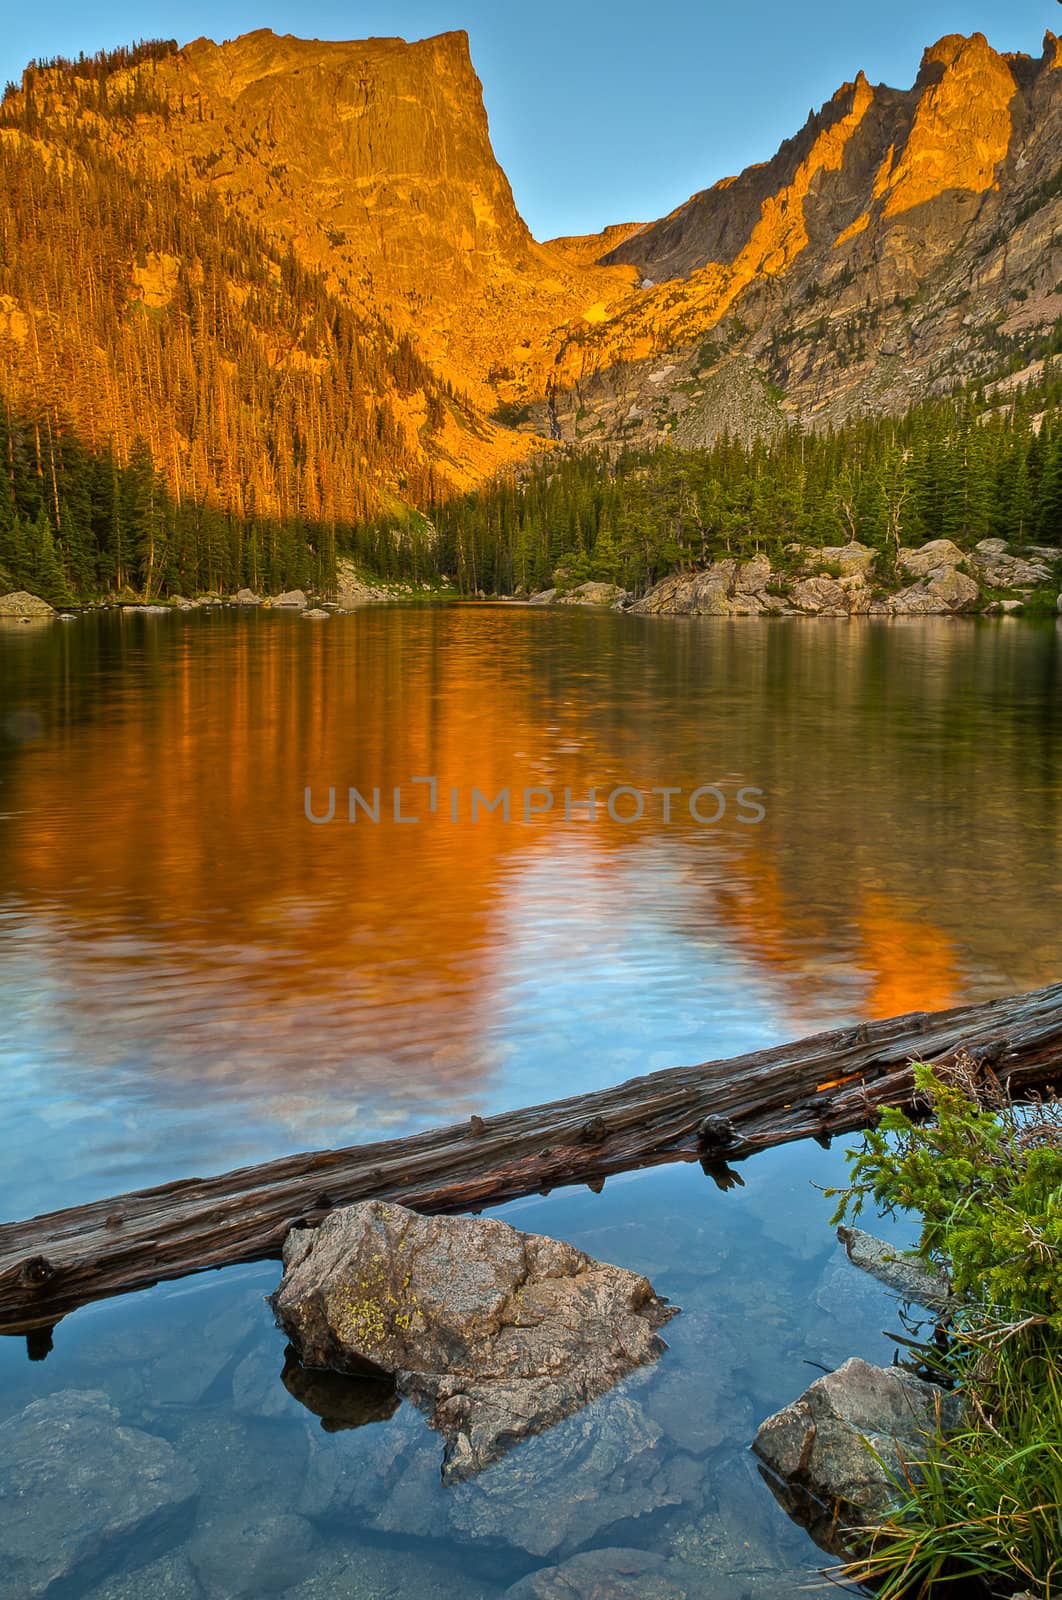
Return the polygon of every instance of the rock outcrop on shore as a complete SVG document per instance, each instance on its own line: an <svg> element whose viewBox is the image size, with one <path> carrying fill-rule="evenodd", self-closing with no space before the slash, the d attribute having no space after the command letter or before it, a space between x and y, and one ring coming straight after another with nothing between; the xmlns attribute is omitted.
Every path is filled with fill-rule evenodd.
<svg viewBox="0 0 1062 1600"><path fill-rule="evenodd" d="M1014 555L1002 540L983 540L968 553L946 538L915 548L900 547L895 558L895 577L891 583L877 575L879 552L858 542L818 549L790 545L785 569L775 569L764 553L747 560L723 558L697 571L670 575L625 609L640 615L734 616L799 615L834 617L868 616L955 615L980 610L1019 609L1029 597L1052 586L1060 553L1040 546ZM995 599L991 591L1010 591L1009 598Z"/></svg>
<svg viewBox="0 0 1062 1600"><path fill-rule="evenodd" d="M51 617L56 615L55 610L48 602L24 590L16 590L0 596L0 616L10 616L24 618Z"/></svg>
<svg viewBox="0 0 1062 1600"><path fill-rule="evenodd" d="M674 1313L639 1274L595 1261L566 1243L516 1230L495 1218L427 1217L386 1201L368 1201L333 1211L317 1230L292 1230L284 1245L284 1278L272 1301L276 1315L306 1366L351 1373L384 1372L393 1375L398 1390L422 1409L445 1438L444 1482L460 1483L503 1455L512 1445L575 1413L667 1349L657 1331Z"/></svg>

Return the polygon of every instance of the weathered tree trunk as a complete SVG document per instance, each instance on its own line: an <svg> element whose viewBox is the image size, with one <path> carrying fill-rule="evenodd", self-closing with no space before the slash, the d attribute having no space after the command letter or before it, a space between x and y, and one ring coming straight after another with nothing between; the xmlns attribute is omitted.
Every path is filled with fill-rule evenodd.
<svg viewBox="0 0 1062 1600"><path fill-rule="evenodd" d="M188 1179L0 1227L0 1331L10 1333L46 1328L80 1305L204 1269L279 1256L287 1231L295 1225L314 1225L333 1207L372 1196L391 1199L428 1212L457 1212L580 1181L596 1186L610 1174L680 1160L700 1160L725 1187L725 1162L804 1136L824 1139L869 1125L882 1105L909 1104L913 1092L912 1059L945 1064L963 1050L994 1073L1015 1097L1062 1082L1062 988L1061 984L1020 996L932 1014L916 1013L827 1033L729 1060L669 1069L602 1091L386 1142L292 1156L208 1179Z"/></svg>

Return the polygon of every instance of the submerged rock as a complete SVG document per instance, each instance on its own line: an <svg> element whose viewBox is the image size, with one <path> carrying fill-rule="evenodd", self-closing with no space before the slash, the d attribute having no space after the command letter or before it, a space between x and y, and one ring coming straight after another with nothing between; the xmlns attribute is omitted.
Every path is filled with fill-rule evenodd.
<svg viewBox="0 0 1062 1600"><path fill-rule="evenodd" d="M335 1211L315 1230L292 1230L284 1246L284 1278L271 1304L305 1366L348 1372L380 1370L393 1374L399 1391L424 1410L446 1441L443 1480L457 1482L478 1472L514 1444L577 1411L636 1368L655 1360L666 1347L656 1331L675 1312L661 1301L643 1276L598 1262L563 1242L517 1231L498 1219L426 1217L384 1201L367 1201Z"/></svg>
<svg viewBox="0 0 1062 1600"><path fill-rule="evenodd" d="M146 1600L203 1600L203 1592L190 1561L181 1551L174 1551L144 1567L138 1566L132 1570L114 1574L85 1596L83 1600Z"/></svg>
<svg viewBox="0 0 1062 1600"><path fill-rule="evenodd" d="M944 1275L933 1271L917 1261L898 1255L893 1247L862 1230L843 1226L838 1228L837 1235L852 1263L873 1276L904 1299L935 1312L946 1312L952 1304L950 1286Z"/></svg>
<svg viewBox="0 0 1062 1600"><path fill-rule="evenodd" d="M326 610L319 608L304 609L302 615L304 619L319 620L328 620L330 613Z"/></svg>
<svg viewBox="0 0 1062 1600"><path fill-rule="evenodd" d="M0 1562L5 1600L37 1600L63 1583L83 1589L109 1572L133 1546L142 1561L152 1560L180 1534L190 1518L199 1491L196 1476L165 1439L120 1424L118 1410L99 1392L64 1391L34 1402L0 1426Z"/></svg>
<svg viewBox="0 0 1062 1600"><path fill-rule="evenodd" d="M259 1596L278 1593L302 1581L312 1569L312 1558L319 1539L311 1523L304 1517L288 1514L263 1514L252 1509L246 1513L224 1512L201 1525L187 1545L187 1554L206 1594L219 1600L256 1600Z"/></svg>
<svg viewBox="0 0 1062 1600"><path fill-rule="evenodd" d="M809 1531L827 1548L842 1554L852 1543L852 1531L878 1523L895 1506L905 1473L915 1476L939 1427L948 1432L961 1423L961 1399L898 1368L879 1368L855 1357L811 1385L799 1399L767 1419L758 1430L752 1449L790 1492L786 1507L809 1526Z"/></svg>
<svg viewBox="0 0 1062 1600"><path fill-rule="evenodd" d="M309 1432L309 1462L297 1510L312 1518L363 1526L381 1534L516 1549L539 1558L557 1560L637 1519L682 1506L700 1509L705 1491L704 1465L669 1448L661 1431L641 1402L650 1375L644 1371L546 1432L527 1439L484 1472L461 1482L441 1482L437 1447L413 1407L406 1404L390 1422L329 1435L316 1428Z"/></svg>
<svg viewBox="0 0 1062 1600"><path fill-rule="evenodd" d="M0 595L0 615L23 617L47 617L55 615L55 610L48 602L26 591L19 590Z"/></svg>
<svg viewBox="0 0 1062 1600"><path fill-rule="evenodd" d="M504 1593L503 1600L699 1600L704 1594L704 1574L675 1560L641 1549L610 1548L583 1552L556 1566L541 1569L526 1576Z"/></svg>

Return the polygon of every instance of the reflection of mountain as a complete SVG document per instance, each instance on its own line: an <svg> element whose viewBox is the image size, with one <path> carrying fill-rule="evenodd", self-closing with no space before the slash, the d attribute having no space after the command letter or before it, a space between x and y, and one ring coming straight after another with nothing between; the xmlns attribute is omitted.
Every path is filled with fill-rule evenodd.
<svg viewBox="0 0 1062 1600"><path fill-rule="evenodd" d="M1037 886L1055 881L1060 858L1057 645L1054 633L922 623L905 627L650 625L614 617L480 610L363 612L316 630L289 616L106 619L2 643L11 701L41 714L43 739L6 752L2 845L11 950L37 963L50 1017L88 1064L150 1066L160 1093L280 1094L285 1115L337 1090L349 1102L471 1104L505 1057L508 996L541 977L504 935L530 864L556 879L548 917L577 928L584 948L613 948L633 919L651 916L700 961L728 951L771 980L790 1033L837 1012L884 1015L1048 980L1062 953L1051 901ZM769 817L760 827L572 821L450 823L444 811L416 826L305 822L303 789L387 786L430 774L462 794L536 782L584 796L588 783L763 788ZM616 1003L653 1006L649 960L635 948ZM579 840L578 871L559 842ZM709 1022L697 1050L713 1054Z"/></svg>

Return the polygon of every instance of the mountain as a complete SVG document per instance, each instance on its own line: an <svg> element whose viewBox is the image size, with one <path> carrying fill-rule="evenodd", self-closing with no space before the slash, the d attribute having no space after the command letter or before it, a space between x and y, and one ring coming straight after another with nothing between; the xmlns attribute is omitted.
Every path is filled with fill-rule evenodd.
<svg viewBox="0 0 1062 1600"><path fill-rule="evenodd" d="M916 84L907 92L870 84L863 74L841 88L772 159L693 197L667 217L629 233L599 259L636 268L641 288L603 324L562 334L557 356L558 387L567 397L554 405L565 437L669 437L691 446L711 438L722 423L747 436L787 417L817 427L870 411L897 410L1021 351L1024 336L1062 313L1062 55L1057 38L1048 33L1041 59L997 54L982 35L946 37L925 52Z"/></svg>
<svg viewBox="0 0 1062 1600"><path fill-rule="evenodd" d="M112 447L123 465L143 438L172 495L250 515L349 525L446 498L545 447L544 440L702 445L722 432L746 439L792 421L817 428L870 412L900 411L962 379L1028 363L1034 341L1062 315L1062 52L1050 33L1040 59L995 53L982 35L946 37L928 50L911 89L848 83L767 161L694 196L658 222L620 224L592 237L534 241L495 157L466 34L329 44L258 31L230 42L154 43L87 60L32 65L0 105L0 399L36 421L19 427L29 477L56 477L48 440L65 425L90 446Z"/></svg>

